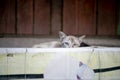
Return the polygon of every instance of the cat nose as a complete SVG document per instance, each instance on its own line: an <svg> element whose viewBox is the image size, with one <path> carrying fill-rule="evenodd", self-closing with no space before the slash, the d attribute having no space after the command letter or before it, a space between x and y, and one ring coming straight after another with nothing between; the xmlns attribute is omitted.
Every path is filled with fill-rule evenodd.
<svg viewBox="0 0 120 80"><path fill-rule="evenodd" d="M73 48L74 46L75 45L70 46Z"/></svg>

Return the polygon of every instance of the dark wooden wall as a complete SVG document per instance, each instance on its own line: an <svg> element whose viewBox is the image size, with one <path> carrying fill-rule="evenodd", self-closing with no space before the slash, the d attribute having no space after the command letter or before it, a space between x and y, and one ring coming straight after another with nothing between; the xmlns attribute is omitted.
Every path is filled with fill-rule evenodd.
<svg viewBox="0 0 120 80"><path fill-rule="evenodd" d="M0 34L11 34L15 35L19 34L28 35L40 35L44 34L49 35L56 34L61 30L67 33L68 34L73 34L80 35L84 34L89 35L117 35L118 14L117 4L116 1L118 0L0 0L0 17L1 15L0 22Z"/></svg>
<svg viewBox="0 0 120 80"><path fill-rule="evenodd" d="M75 34L79 34L96 35L117 35L117 25L118 23L117 18L118 18L117 13L116 0L64 0L63 17L63 31L67 32L68 33Z"/></svg>

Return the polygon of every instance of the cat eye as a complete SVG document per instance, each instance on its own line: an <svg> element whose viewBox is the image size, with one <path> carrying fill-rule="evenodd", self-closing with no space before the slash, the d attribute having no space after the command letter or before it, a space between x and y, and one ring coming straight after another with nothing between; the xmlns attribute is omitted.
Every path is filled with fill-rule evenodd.
<svg viewBox="0 0 120 80"><path fill-rule="evenodd" d="M69 43L67 42L65 42L64 45L69 45Z"/></svg>

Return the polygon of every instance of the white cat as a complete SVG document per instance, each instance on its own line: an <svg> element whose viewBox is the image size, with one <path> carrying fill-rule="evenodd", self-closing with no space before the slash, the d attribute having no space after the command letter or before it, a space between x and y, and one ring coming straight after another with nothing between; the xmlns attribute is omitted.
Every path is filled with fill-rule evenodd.
<svg viewBox="0 0 120 80"><path fill-rule="evenodd" d="M33 46L33 48L75 48L79 47L83 44L84 46L83 41L84 37L85 39L85 35L84 35L80 37L79 38L74 36L70 35L67 36L64 32L60 31L59 34L59 39L60 37L59 41L55 41L47 42L39 44ZM86 45L86 44L85 43L85 45Z"/></svg>

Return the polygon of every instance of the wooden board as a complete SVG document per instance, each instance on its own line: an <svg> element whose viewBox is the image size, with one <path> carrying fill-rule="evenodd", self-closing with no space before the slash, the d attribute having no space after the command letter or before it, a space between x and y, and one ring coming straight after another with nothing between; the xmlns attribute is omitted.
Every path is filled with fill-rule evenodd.
<svg viewBox="0 0 120 80"><path fill-rule="evenodd" d="M116 0L108 0L110 1L106 0L98 0L98 35L116 35L117 33L116 29L117 31L116 26L117 26L116 23L117 22L116 19Z"/></svg>
<svg viewBox="0 0 120 80"><path fill-rule="evenodd" d="M17 0L17 33L20 34L32 34L33 32L33 0Z"/></svg>
<svg viewBox="0 0 120 80"><path fill-rule="evenodd" d="M52 0L51 9L52 10L51 13L51 33L57 35L55 34L59 34L57 33L61 30L62 22L62 0Z"/></svg>
<svg viewBox="0 0 120 80"><path fill-rule="evenodd" d="M64 1L63 4L63 31L68 34L77 34L78 30L77 31L77 27L75 23L75 1L73 0L62 0Z"/></svg>
<svg viewBox="0 0 120 80"><path fill-rule="evenodd" d="M78 0L78 4L75 5L78 5L78 23L77 21L78 25L78 31L79 29L78 33L80 34L95 35L96 33L96 0Z"/></svg>
<svg viewBox="0 0 120 80"><path fill-rule="evenodd" d="M49 34L50 32L50 0L34 0L35 5L34 6L34 34Z"/></svg>
<svg viewBox="0 0 120 80"><path fill-rule="evenodd" d="M96 31L96 14L95 16L96 12L95 13L96 9L95 0L64 0L63 17L63 31L70 34L76 34L80 35L82 34L95 35Z"/></svg>
<svg viewBox="0 0 120 80"><path fill-rule="evenodd" d="M15 0L9 1L11 0L0 0L0 17L1 15L0 22L0 34L7 34L5 33L9 34L7 33L11 34L15 33Z"/></svg>

